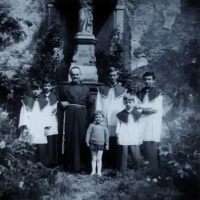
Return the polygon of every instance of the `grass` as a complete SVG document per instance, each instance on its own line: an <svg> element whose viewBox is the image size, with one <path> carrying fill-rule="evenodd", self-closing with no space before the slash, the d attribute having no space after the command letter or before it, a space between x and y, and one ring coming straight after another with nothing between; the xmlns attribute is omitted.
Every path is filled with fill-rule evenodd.
<svg viewBox="0 0 200 200"><path fill-rule="evenodd" d="M112 199L113 200L134 200L149 200L153 199L160 200L169 200L180 199L183 195L179 190L174 187L173 180L158 174L162 172L162 170L157 170L157 174L151 175L150 171L147 166L143 166L136 171L132 169L127 170L124 174L116 173L116 171L108 169L103 169L101 178L96 175L91 176L87 174L83 173L73 173L65 172L61 170L57 175L53 190L50 199L69 200L85 200L89 199L93 200L97 199L108 200Z"/></svg>

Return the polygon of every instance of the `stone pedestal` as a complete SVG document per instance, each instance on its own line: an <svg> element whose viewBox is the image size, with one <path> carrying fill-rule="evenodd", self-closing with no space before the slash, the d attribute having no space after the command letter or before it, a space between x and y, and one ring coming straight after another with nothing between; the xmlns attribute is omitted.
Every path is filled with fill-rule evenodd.
<svg viewBox="0 0 200 200"><path fill-rule="evenodd" d="M98 82L98 78L96 65L95 48L97 41L93 35L91 34L85 34L77 33L74 39L74 53L71 64L70 69L75 66L79 67L81 69L82 77L81 75L81 80L84 82ZM68 75L68 80L71 81L70 75Z"/></svg>

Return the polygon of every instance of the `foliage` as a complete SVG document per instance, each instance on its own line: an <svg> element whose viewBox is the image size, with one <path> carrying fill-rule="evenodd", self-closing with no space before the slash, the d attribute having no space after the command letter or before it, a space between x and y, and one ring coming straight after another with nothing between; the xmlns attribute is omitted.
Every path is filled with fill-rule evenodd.
<svg viewBox="0 0 200 200"><path fill-rule="evenodd" d="M184 67L185 79L189 84L189 86L193 88L194 92L198 95L198 99L200 103L200 97L199 93L200 87L200 43L197 39L193 39L186 45L185 50L186 54L188 54L191 58L193 60L192 63L189 64Z"/></svg>
<svg viewBox="0 0 200 200"><path fill-rule="evenodd" d="M16 129L17 131L16 124L16 118L10 119L9 117L9 113L6 111L2 109L4 108L0 108L0 137L4 138L4 141L5 139L8 143L12 138L16 137Z"/></svg>
<svg viewBox="0 0 200 200"><path fill-rule="evenodd" d="M133 93L137 91L137 86L136 82L138 79L138 75L136 71L132 70L130 70L130 68L124 65L123 48L122 40L121 37L122 37L120 32L117 28L110 32L109 39L109 52L106 52L102 50L99 50L96 55L97 57L98 63L97 63L100 67L104 69L104 72L102 73L106 74L107 69L112 66L118 69L119 71L119 82L122 83L123 86L128 89L129 92L133 92Z"/></svg>
<svg viewBox="0 0 200 200"><path fill-rule="evenodd" d="M9 17L7 12L1 12L0 15L0 46L3 47L8 46L14 42L17 42L22 41L26 38L26 34L25 33L22 29L18 21L11 17Z"/></svg>
<svg viewBox="0 0 200 200"><path fill-rule="evenodd" d="M50 193L51 188L48 182L48 178L52 175L52 172L46 168L40 163L33 164L31 158L34 152L34 146L16 140L12 144L6 145L4 149L0 149L0 158L1 162L0 169L0 199L41 199L42 196Z"/></svg>
<svg viewBox="0 0 200 200"><path fill-rule="evenodd" d="M9 114L9 116L13 118L13 119L19 116L19 112L21 105L21 101L20 101L25 95L29 95L28 85L29 79L27 69L25 69L21 66L18 67L18 68L14 70L14 75L10 78L4 74L2 73L0 73L0 85L1 99L0 103L3 109L7 111Z"/></svg>
<svg viewBox="0 0 200 200"><path fill-rule="evenodd" d="M60 55L62 48L62 42L60 33L60 29L58 25L54 24L48 29L47 33L40 41L36 50L36 54L34 58L34 62L32 66L29 71L29 73L32 79L40 79L42 80L45 76L49 76L54 82L56 79L56 70L57 70L59 66L61 61L60 59Z"/></svg>
<svg viewBox="0 0 200 200"><path fill-rule="evenodd" d="M182 122L181 125L182 129L175 128L171 129L168 135L168 137L163 140L163 145L159 148L160 152L160 156L161 154L163 157L162 165L169 165L173 172L175 177L178 173L182 179L184 177L200 176L200 153L199 149L200 143L200 135L199 137L200 127L199 128L200 119L198 115L196 116L192 116Z"/></svg>
<svg viewBox="0 0 200 200"><path fill-rule="evenodd" d="M1 94L0 125L0 192L0 199L40 199L44 196L48 196L51 195L52 187L52 181L54 184L56 170L47 169L40 163L33 163L33 157L35 150L35 146L18 140L17 129L17 121L21 104L20 100L26 95L30 95L29 85L29 81L36 78L42 79L44 76L49 75L55 81L55 72L59 64L61 41L58 28L50 27L47 34L39 44L35 57L35 64L28 70L22 66L20 66L14 70L14 73L10 79L4 72L0 72L0 90ZM14 38L13 33L9 32L10 38ZM11 26L12 32L17 27Z"/></svg>
<svg viewBox="0 0 200 200"><path fill-rule="evenodd" d="M32 162L35 149L34 145L20 141L15 139L16 128L14 120L10 120L7 113L1 110L0 115L0 177L0 199L41 199L41 197L45 195L50 194L51 189L51 185L48 181L55 178L55 171L50 170L45 167L40 163L35 164Z"/></svg>
<svg viewBox="0 0 200 200"><path fill-rule="evenodd" d="M172 108L178 113L184 112L186 117L182 117L177 127L177 123L172 123L172 126L168 127L169 131L164 139L160 148L160 153L163 157L163 165L170 165L170 167L174 173L175 177L178 173L181 178L187 177L200 176L200 172L199 168L200 164L200 152L199 148L200 142L200 138L199 134L200 130L200 118L198 113L200 109L198 104L199 102L199 93L200 85L199 81L200 77L200 46L199 41L195 39L190 41L184 48L185 54L189 55L193 62L189 64L184 66L183 74L186 82L193 89L194 93L193 95L188 95L188 93L181 92L180 89L176 94L176 98L173 98L175 102ZM181 99L190 103L187 104L181 104ZM187 112L188 108L191 111Z"/></svg>
<svg viewBox="0 0 200 200"><path fill-rule="evenodd" d="M123 55L122 57L123 50L121 37L122 37L120 32L117 28L112 31L111 32L109 37L110 43L110 50L108 59L109 65L109 66L113 66L117 68L118 70L122 70L124 68Z"/></svg>

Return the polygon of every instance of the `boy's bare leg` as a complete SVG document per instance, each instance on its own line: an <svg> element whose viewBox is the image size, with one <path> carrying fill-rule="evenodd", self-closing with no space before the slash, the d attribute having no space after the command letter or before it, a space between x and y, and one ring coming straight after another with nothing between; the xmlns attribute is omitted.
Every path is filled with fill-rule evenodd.
<svg viewBox="0 0 200 200"><path fill-rule="evenodd" d="M92 175L96 174L96 170L97 158L97 152L99 151L95 150L92 150L91 148L91 154L92 160L91 161L92 171L90 175Z"/></svg>
<svg viewBox="0 0 200 200"><path fill-rule="evenodd" d="M102 164L102 160L103 150L98 150L97 153L97 173L100 177L101 176Z"/></svg>

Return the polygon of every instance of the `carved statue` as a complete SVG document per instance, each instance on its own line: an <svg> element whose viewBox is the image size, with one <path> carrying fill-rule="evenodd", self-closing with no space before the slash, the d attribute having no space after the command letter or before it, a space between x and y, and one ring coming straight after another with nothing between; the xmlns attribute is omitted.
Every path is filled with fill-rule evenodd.
<svg viewBox="0 0 200 200"><path fill-rule="evenodd" d="M78 34L91 35L93 34L93 9L92 0L79 0L80 4L79 17L79 30Z"/></svg>

